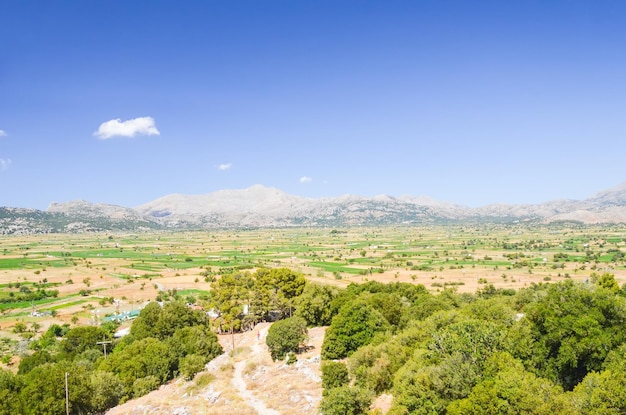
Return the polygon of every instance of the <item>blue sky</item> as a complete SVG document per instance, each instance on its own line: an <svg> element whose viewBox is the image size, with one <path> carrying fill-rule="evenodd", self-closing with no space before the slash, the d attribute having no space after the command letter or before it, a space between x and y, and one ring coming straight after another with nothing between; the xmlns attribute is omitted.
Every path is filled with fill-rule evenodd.
<svg viewBox="0 0 626 415"><path fill-rule="evenodd" d="M338 196L347 193L363 195L422 195L472 206L494 203L535 203L562 198L581 199L625 181L626 122L626 2L618 1L235 1L54 1L2 0L0 10L0 205L45 209L51 201L62 202L79 199L134 207L170 193L200 194L261 184L306 197Z"/></svg>

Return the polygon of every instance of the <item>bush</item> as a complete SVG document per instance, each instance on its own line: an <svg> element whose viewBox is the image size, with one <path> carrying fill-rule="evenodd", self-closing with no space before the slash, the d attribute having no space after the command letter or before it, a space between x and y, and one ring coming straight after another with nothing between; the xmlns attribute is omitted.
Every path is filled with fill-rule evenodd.
<svg viewBox="0 0 626 415"><path fill-rule="evenodd" d="M287 365L291 365L296 363L297 362L297 358L295 354L296 353L290 352L287 355L287 359L286 361Z"/></svg>
<svg viewBox="0 0 626 415"><path fill-rule="evenodd" d="M98 412L103 412L117 405L126 394L126 389L123 382L116 376L110 372L94 371L90 376L92 390L91 401L92 409Z"/></svg>
<svg viewBox="0 0 626 415"><path fill-rule="evenodd" d="M213 373L203 373L198 376L195 380L196 386L201 387L205 387L209 385L215 379L215 375L211 374Z"/></svg>
<svg viewBox="0 0 626 415"><path fill-rule="evenodd" d="M288 352L298 352L300 344L307 339L307 331L306 322L302 317L296 316L275 322L269 329L266 342L273 360L283 359Z"/></svg>
<svg viewBox="0 0 626 415"><path fill-rule="evenodd" d="M325 397L321 401L319 409L320 413L324 415L360 415L368 412L371 400L371 396L367 390L357 387L352 388L346 385L329 390Z"/></svg>
<svg viewBox="0 0 626 415"><path fill-rule="evenodd" d="M205 367L205 357L195 354L190 354L181 359L180 364L180 371L183 376L186 380L192 380L197 373L202 371Z"/></svg>
<svg viewBox="0 0 626 415"><path fill-rule="evenodd" d="M349 381L348 370L345 364L340 362L330 361L326 361L321 364L322 378L322 385L324 389L324 393L329 390L334 388L343 386L348 384Z"/></svg>
<svg viewBox="0 0 626 415"><path fill-rule="evenodd" d="M155 376L150 375L145 377L141 378L135 380L132 387L133 389L133 394L135 398L140 397L158 388L160 384L159 378Z"/></svg>

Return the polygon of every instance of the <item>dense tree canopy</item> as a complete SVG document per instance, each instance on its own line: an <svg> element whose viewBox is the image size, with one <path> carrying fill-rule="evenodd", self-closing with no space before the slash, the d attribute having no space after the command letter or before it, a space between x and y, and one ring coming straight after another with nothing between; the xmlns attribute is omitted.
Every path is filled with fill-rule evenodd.
<svg viewBox="0 0 626 415"><path fill-rule="evenodd" d="M127 399L145 394L181 373L187 377L202 369L207 362L223 352L204 313L193 311L180 302L169 302L162 305L151 303L144 308L131 327L131 334L120 340L112 339L110 330L91 326L81 326L66 330L59 326L53 326L38 340L32 342L35 351L22 357L18 375L14 376L8 372L0 371L0 398L11 396L11 399L0 399L0 414L65 414L65 373L68 377L70 414L90 414L101 413ZM103 357L102 340L111 341L108 357ZM57 342L57 336L64 337Z"/></svg>
<svg viewBox="0 0 626 415"><path fill-rule="evenodd" d="M424 414L548 414L553 415L586 414L620 414L626 411L626 299L611 275L593 276L588 284L567 280L552 284L538 284L513 292L486 288L473 295L460 295L449 289L436 296L418 291L413 295L402 286L370 284L352 287L338 294L333 301L338 310L324 340L322 355L325 359L347 358L349 380L345 378L344 371L327 369L323 372L325 391L320 410L324 414L350 410L360 392L366 391L374 396L387 392L394 396L389 415ZM333 368L338 364L328 361L321 366Z"/></svg>
<svg viewBox="0 0 626 415"><path fill-rule="evenodd" d="M567 389L571 389L581 381L590 371L599 371L608 353L626 340L626 301L613 290L602 286L587 286L569 281L550 285L546 290L546 295L526 308L527 318L532 326L531 334L532 341L531 364L538 374L560 383Z"/></svg>
<svg viewBox="0 0 626 415"><path fill-rule="evenodd" d="M326 285L316 284L307 284L302 293L295 301L296 310L295 315L302 317L306 322L308 326L325 326L330 325L333 316L332 311L331 304L333 300L337 295L339 291L337 288Z"/></svg>
<svg viewBox="0 0 626 415"><path fill-rule="evenodd" d="M326 332L322 347L322 357L329 359L338 359L343 358L349 355L360 347L369 343L377 333L383 332L389 328L389 324L382 314L373 308L362 302L351 302L344 305L339 312L333 319L331 325Z"/></svg>

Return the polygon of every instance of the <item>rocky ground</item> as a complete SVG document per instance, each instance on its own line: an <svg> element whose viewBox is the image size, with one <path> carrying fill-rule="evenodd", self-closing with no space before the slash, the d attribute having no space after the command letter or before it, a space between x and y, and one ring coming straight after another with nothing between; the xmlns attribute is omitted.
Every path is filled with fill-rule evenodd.
<svg viewBox="0 0 626 415"><path fill-rule="evenodd" d="M235 349L233 354L233 338L229 335L220 336L220 340L226 352L207 365L207 370L197 375L193 381L175 380L145 396L125 403L107 412L107 415L207 415L230 414L247 415L316 414L322 391L320 375L320 352L325 328L314 328L309 330L309 349L298 356L297 364L288 365L281 361L273 363L264 340L271 324L263 323L256 326L254 330L234 336Z"/></svg>

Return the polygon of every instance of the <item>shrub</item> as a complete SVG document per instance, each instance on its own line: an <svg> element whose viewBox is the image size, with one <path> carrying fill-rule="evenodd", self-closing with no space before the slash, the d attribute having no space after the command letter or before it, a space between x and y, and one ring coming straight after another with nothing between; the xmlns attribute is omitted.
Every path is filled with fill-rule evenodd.
<svg viewBox="0 0 626 415"><path fill-rule="evenodd" d="M159 379L155 376L149 375L142 378L136 379L133 384L132 389L133 387L133 393L134 397L140 397L158 388L160 384Z"/></svg>
<svg viewBox="0 0 626 415"><path fill-rule="evenodd" d="M297 316L285 319L275 322L270 328L267 335L266 342L273 360L283 359L288 352L298 352L300 344L306 340L307 336L307 331L305 319Z"/></svg>
<svg viewBox="0 0 626 415"><path fill-rule="evenodd" d="M367 390L357 387L352 388L346 385L329 390L325 397L321 401L319 409L320 413L324 415L360 415L368 412L371 400L371 396Z"/></svg>
<svg viewBox="0 0 626 415"><path fill-rule="evenodd" d="M321 364L322 378L322 384L325 394L327 390L342 386L347 385L349 381L348 370L345 364L340 362L330 361L326 361Z"/></svg>
<svg viewBox="0 0 626 415"><path fill-rule="evenodd" d="M290 352L287 355L287 362L286 360L287 365L291 365L297 362L297 358L295 354L296 353Z"/></svg>
<svg viewBox="0 0 626 415"><path fill-rule="evenodd" d="M180 364L180 371L183 376L186 380L192 380L196 374L204 369L205 365L205 357L195 354L190 354L181 359Z"/></svg>

